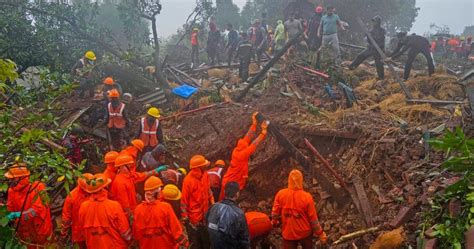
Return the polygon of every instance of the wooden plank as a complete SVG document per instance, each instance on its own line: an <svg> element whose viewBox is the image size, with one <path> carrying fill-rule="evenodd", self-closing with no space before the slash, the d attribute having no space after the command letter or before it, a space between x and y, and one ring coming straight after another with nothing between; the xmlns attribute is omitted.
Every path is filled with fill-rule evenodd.
<svg viewBox="0 0 474 249"><path fill-rule="evenodd" d="M296 95L298 99L303 100L305 96L301 91L293 82L289 82L288 84L289 86L295 94Z"/></svg>
<svg viewBox="0 0 474 249"><path fill-rule="evenodd" d="M81 109L72 115L70 116L61 123L60 127L64 129L65 128L71 125L80 117L88 110L89 110L92 105L92 104L89 105Z"/></svg>
<svg viewBox="0 0 474 249"><path fill-rule="evenodd" d="M409 102L407 103L420 104L424 103L435 104L443 105L458 104L462 104L466 103L463 101L459 101L443 100L439 100L421 99L409 99L405 101Z"/></svg>
<svg viewBox="0 0 474 249"><path fill-rule="evenodd" d="M360 178L357 177L354 181L354 185L359 201L366 224L369 228L374 226L373 221L373 215L369 200L368 199L365 189L362 182Z"/></svg>

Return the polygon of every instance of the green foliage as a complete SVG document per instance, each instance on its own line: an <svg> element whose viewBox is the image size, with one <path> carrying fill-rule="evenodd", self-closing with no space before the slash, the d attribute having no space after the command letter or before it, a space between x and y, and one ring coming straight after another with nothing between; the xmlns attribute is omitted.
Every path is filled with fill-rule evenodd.
<svg viewBox="0 0 474 249"><path fill-rule="evenodd" d="M240 19L239 8L231 1L233 0L219 0L221 1L216 1L216 15L215 13L216 21L217 25L223 29L225 28L228 23L232 24L236 30L237 28L238 30L240 23Z"/></svg>
<svg viewBox="0 0 474 249"><path fill-rule="evenodd" d="M0 91L5 91L6 86L7 88L7 83L12 82L18 78L18 73L15 71L17 70L16 65L14 62L8 59L0 59Z"/></svg>
<svg viewBox="0 0 474 249"><path fill-rule="evenodd" d="M440 244L440 248L461 248L464 241L464 234L474 223L474 139L466 137L459 127L454 131L446 131L445 135L440 139L429 141L435 148L446 152L449 156L442 166L450 172L458 174L463 177L459 181L447 188L444 193L435 197L432 204L432 209L426 216L426 223L430 225L435 224L434 229L434 234L439 240ZM448 203L456 201L461 203L461 212L455 216L449 212Z"/></svg>

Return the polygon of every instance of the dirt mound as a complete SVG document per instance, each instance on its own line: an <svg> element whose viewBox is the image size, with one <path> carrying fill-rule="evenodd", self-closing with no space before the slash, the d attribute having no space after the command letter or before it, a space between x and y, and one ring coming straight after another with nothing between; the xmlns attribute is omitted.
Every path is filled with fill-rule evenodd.
<svg viewBox="0 0 474 249"><path fill-rule="evenodd" d="M376 240L370 247L370 249L395 249L402 248L405 238L404 232L402 228L398 228L389 232L383 233L378 236Z"/></svg>

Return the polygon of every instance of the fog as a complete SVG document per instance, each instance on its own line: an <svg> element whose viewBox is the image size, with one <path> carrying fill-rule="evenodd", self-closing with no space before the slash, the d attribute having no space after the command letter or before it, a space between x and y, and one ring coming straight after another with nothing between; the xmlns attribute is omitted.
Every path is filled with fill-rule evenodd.
<svg viewBox="0 0 474 249"><path fill-rule="evenodd" d="M461 33L465 26L474 25L474 0L417 0L417 5L420 9L419 14L413 26L412 31L421 34L427 32L431 23L434 23L440 26L445 25L449 26L452 33ZM185 20L195 6L195 0L162 0L163 10L162 14L158 17L158 29L161 37L166 37L174 33L178 28L182 26ZM233 0L241 9L244 5L246 0Z"/></svg>

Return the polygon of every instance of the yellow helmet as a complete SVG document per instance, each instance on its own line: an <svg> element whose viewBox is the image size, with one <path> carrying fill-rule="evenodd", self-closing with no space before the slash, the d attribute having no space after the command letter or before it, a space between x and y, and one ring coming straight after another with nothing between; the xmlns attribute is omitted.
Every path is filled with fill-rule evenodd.
<svg viewBox="0 0 474 249"><path fill-rule="evenodd" d="M147 114L153 117L158 118L160 117L160 112L158 108L152 107L148 109Z"/></svg>
<svg viewBox="0 0 474 249"><path fill-rule="evenodd" d="M174 200L174 201L182 199L181 198L181 193L177 186L176 186L172 184L167 184L163 189L161 193L163 198L166 200Z"/></svg>
<svg viewBox="0 0 474 249"><path fill-rule="evenodd" d="M88 51L85 53L85 57L89 60L94 61L96 60L96 56L94 52L92 51Z"/></svg>
<svg viewBox="0 0 474 249"><path fill-rule="evenodd" d="M176 170L182 174L182 175L186 176L187 174L187 170L184 168L179 168Z"/></svg>

